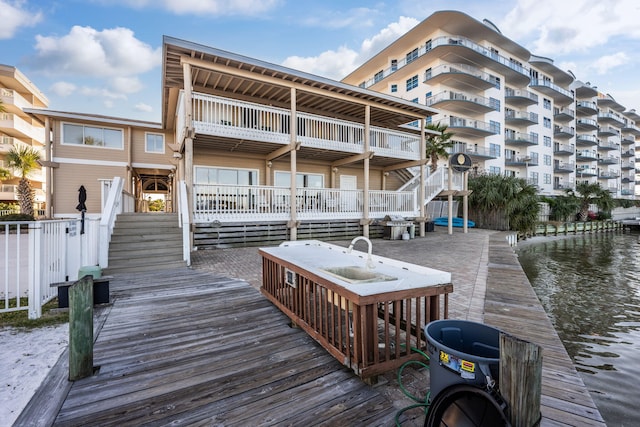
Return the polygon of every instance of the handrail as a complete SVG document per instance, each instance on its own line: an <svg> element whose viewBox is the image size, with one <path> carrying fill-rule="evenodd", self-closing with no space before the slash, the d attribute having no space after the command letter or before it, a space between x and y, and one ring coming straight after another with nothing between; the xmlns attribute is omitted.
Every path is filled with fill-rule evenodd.
<svg viewBox="0 0 640 427"><path fill-rule="evenodd" d="M122 212L122 197L124 181L121 177L114 177L109 192L104 209L103 210L100 225L99 254L99 264L102 268L106 268L108 265L108 252L111 235L114 227L117 214Z"/></svg>
<svg viewBox="0 0 640 427"><path fill-rule="evenodd" d="M191 266L191 260L190 256L191 250L190 227L189 210L186 182L183 180L178 182L178 209L179 225L182 229L183 247L183 260L186 261L187 266Z"/></svg>

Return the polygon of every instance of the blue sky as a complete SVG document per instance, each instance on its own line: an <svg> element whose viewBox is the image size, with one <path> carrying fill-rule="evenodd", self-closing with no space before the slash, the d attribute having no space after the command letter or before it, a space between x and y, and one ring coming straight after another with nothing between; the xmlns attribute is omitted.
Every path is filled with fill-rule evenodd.
<svg viewBox="0 0 640 427"><path fill-rule="evenodd" d="M339 80L371 56L437 10L460 10L478 20L489 19L507 36L537 55L553 59L556 65L573 72L579 80L591 83L629 109L640 109L640 24L640 3L636 0L574 0L563 2L555 0L432 0L428 1L402 0L390 1L328 0L0 0L0 63L15 66L40 88L49 99L51 109L91 113L153 121L160 121L162 35L176 37Z"/></svg>

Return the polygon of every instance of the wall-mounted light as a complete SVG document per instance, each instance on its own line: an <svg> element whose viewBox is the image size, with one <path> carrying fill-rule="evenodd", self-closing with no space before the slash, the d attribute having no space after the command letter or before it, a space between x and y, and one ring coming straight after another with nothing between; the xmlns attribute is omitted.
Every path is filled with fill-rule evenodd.
<svg viewBox="0 0 640 427"><path fill-rule="evenodd" d="M182 154L179 152L174 152L173 154L173 158L177 159L181 159L182 158Z"/></svg>
<svg viewBox="0 0 640 427"><path fill-rule="evenodd" d="M271 168L273 164L271 161L268 161L266 164L268 168Z"/></svg>
<svg viewBox="0 0 640 427"><path fill-rule="evenodd" d="M333 167L332 170L333 173L337 173L339 169L337 167Z"/></svg>

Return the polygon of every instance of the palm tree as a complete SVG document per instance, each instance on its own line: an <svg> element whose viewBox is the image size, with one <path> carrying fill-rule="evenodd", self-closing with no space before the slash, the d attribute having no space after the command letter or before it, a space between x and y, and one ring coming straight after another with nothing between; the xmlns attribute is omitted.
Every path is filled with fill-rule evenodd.
<svg viewBox="0 0 640 427"><path fill-rule="evenodd" d="M448 126L445 124L436 124L430 123L426 125L427 129L438 132L439 134L428 133L426 136L426 156L430 161L430 170L432 174L436 171L439 158L447 159L449 155L447 149L452 147L455 143L450 139L455 135L451 132L447 132Z"/></svg>
<svg viewBox="0 0 640 427"><path fill-rule="evenodd" d="M603 212L610 212L615 205L615 201L612 197L608 190L602 188L598 183L581 182L576 185L575 193L572 189L565 190L569 196L576 197L579 203L579 207L578 219L585 222L588 218L590 204L596 204Z"/></svg>
<svg viewBox="0 0 640 427"><path fill-rule="evenodd" d="M17 194L20 207L21 213L27 215L34 216L34 211L33 207L34 199L34 192L27 177L37 166L40 159L40 154L32 148L24 146L20 148L13 147L7 155L8 166L19 172L21 178L17 190Z"/></svg>

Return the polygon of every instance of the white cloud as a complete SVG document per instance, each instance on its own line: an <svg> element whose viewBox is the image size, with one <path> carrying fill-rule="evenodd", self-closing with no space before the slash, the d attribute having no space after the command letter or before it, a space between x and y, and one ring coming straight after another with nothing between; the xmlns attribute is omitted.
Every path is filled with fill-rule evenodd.
<svg viewBox="0 0 640 427"><path fill-rule="evenodd" d="M635 0L619 0L595 2L591 0L573 0L569 2L559 2L555 0L519 0L517 5L504 17L499 26L505 35L512 39L526 42L530 51L535 54L556 56L572 52L586 52L593 47L606 45L615 37L622 37L640 40L640 26L636 23L640 10L640 4Z"/></svg>
<svg viewBox="0 0 640 427"><path fill-rule="evenodd" d="M110 84L113 89L117 92L127 94L139 92L143 87L142 82L136 77L118 77L111 79Z"/></svg>
<svg viewBox="0 0 640 427"><path fill-rule="evenodd" d="M153 111L153 107L147 104L143 103L137 103L134 108L139 111L146 112L151 112Z"/></svg>
<svg viewBox="0 0 640 427"><path fill-rule="evenodd" d="M415 18L400 17L398 21L390 24L372 37L363 41L358 52L354 50L344 46L336 50L330 50L323 52L316 56L308 57L292 56L285 59L282 65L295 69L330 78L340 80L356 68L413 27L419 23Z"/></svg>
<svg viewBox="0 0 640 427"><path fill-rule="evenodd" d="M69 96L74 93L77 89L77 85L67 82L61 81L53 84L50 88L51 91L58 96L65 97Z"/></svg>
<svg viewBox="0 0 640 427"><path fill-rule="evenodd" d="M49 75L72 75L88 77L118 77L129 76L145 72L156 67L161 64L161 48L155 49L135 38L133 31L125 28L115 28L98 31L90 27L74 26L68 34L62 37L54 37L36 36L36 46L37 54L30 62L32 66Z"/></svg>
<svg viewBox="0 0 640 427"><path fill-rule="evenodd" d="M42 12L32 12L23 8L25 2L17 0L15 1L0 0L0 39L11 39L21 27L32 27L42 20Z"/></svg>
<svg viewBox="0 0 640 427"><path fill-rule="evenodd" d="M600 75L606 74L612 69L622 65L626 64L630 61L630 57L626 53L622 52L618 52L611 55L607 55L602 57L598 59L592 64L588 67L595 69L596 73Z"/></svg>
<svg viewBox="0 0 640 427"><path fill-rule="evenodd" d="M103 3L116 3L135 8L143 8L148 6L161 8L177 14L186 15L206 14L207 15L258 15L274 9L282 3L282 0L103 0Z"/></svg>
<svg viewBox="0 0 640 427"><path fill-rule="evenodd" d="M83 86L79 91L83 96L94 97L98 97L102 98L106 100L110 100L119 99L125 100L128 98L123 94L114 92L107 89L87 86Z"/></svg>
<svg viewBox="0 0 640 427"><path fill-rule="evenodd" d="M356 8L343 11L332 11L321 13L313 13L303 19L300 23L305 26L335 29L369 27L373 25L373 16L377 15L377 11L373 9L364 8Z"/></svg>

